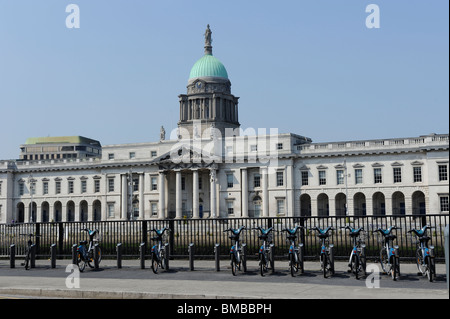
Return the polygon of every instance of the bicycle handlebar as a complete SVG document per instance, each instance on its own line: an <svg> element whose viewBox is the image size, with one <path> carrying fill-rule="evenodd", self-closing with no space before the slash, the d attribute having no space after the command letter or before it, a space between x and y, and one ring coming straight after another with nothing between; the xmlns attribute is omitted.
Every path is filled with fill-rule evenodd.
<svg viewBox="0 0 450 319"><path fill-rule="evenodd" d="M385 230L384 230L381 228L376 229L374 232L379 232L383 234L385 236L391 235L390 234L392 230L402 229L401 227L393 226L391 226L391 227Z"/></svg>
<svg viewBox="0 0 450 319"><path fill-rule="evenodd" d="M242 226L238 229L235 229L229 228L223 231L224 232L230 231L234 233L235 235L239 235L242 230L246 230L247 229L246 226Z"/></svg>
<svg viewBox="0 0 450 319"><path fill-rule="evenodd" d="M412 229L406 232L409 233L414 232L418 237L422 237L425 236L427 230L430 229L435 228L437 227L431 226L427 224L419 230L415 229Z"/></svg>
<svg viewBox="0 0 450 319"><path fill-rule="evenodd" d="M260 234L266 235L270 233L273 229L273 227L271 227L267 229L263 229L263 228L259 226L257 227L250 228L253 230L258 230L262 233Z"/></svg>
<svg viewBox="0 0 450 319"><path fill-rule="evenodd" d="M153 228L147 231L149 232L153 231L157 233L156 234L159 236L162 236L165 231L171 231L171 229L165 227L159 230L154 228Z"/></svg>

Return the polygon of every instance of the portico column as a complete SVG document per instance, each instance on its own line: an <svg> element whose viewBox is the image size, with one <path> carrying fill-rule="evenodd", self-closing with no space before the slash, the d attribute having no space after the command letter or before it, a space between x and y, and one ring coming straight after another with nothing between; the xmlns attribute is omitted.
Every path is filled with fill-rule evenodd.
<svg viewBox="0 0 450 319"><path fill-rule="evenodd" d="M121 177L121 208L120 219L125 220L127 217L128 204L127 201L128 196L127 195L127 188L128 190L127 183L127 174L122 174Z"/></svg>
<svg viewBox="0 0 450 319"><path fill-rule="evenodd" d="M263 217L269 217L269 205L268 186L268 177L267 173L268 171L267 167L261 167L260 170L261 176L262 196L262 200L263 208L262 206L263 213Z"/></svg>
<svg viewBox="0 0 450 319"><path fill-rule="evenodd" d="M193 169L193 218L199 218L199 180L198 169Z"/></svg>
<svg viewBox="0 0 450 319"><path fill-rule="evenodd" d="M181 170L176 170L176 217L177 219L181 219L182 217L182 188L181 181L182 177L181 174Z"/></svg>
<svg viewBox="0 0 450 319"><path fill-rule="evenodd" d="M242 196L241 198L242 202L241 203L241 216L244 217L248 217L248 185L247 172L247 168L242 168L241 171L241 186L242 184L241 191Z"/></svg>
<svg viewBox="0 0 450 319"><path fill-rule="evenodd" d="M210 216L211 218L215 218L217 217L216 206L216 170L215 168L211 168L210 171Z"/></svg>
<svg viewBox="0 0 450 319"><path fill-rule="evenodd" d="M162 171L160 171L159 174L159 186L158 184L159 192L159 219L165 219L165 214L166 216L165 209L165 173Z"/></svg>
<svg viewBox="0 0 450 319"><path fill-rule="evenodd" d="M143 173L142 172L139 176L139 218L140 220L144 220L145 218L144 214L145 215L144 188L145 187L144 178L145 174Z"/></svg>

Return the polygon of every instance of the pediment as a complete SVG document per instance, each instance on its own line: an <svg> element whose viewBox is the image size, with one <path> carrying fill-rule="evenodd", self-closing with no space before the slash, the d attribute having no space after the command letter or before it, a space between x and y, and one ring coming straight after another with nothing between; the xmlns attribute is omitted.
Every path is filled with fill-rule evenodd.
<svg viewBox="0 0 450 319"><path fill-rule="evenodd" d="M203 168L211 166L220 158L216 156L212 156L206 152L203 152L199 149L192 146L186 145L181 145L178 147L174 148L170 151L165 153L158 157L153 160L152 163L159 165L161 170L172 169L195 168Z"/></svg>

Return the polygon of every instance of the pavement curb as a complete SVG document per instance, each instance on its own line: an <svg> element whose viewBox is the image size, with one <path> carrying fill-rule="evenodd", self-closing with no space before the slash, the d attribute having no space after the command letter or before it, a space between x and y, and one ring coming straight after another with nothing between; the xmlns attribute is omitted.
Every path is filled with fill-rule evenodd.
<svg viewBox="0 0 450 319"><path fill-rule="evenodd" d="M0 288L0 294L9 295L13 295L33 297L38 297L78 299L265 299L260 297L253 298L247 297L208 295L202 295L194 294L190 295L186 294L175 294L171 293L167 294L161 293L141 292L115 291L97 291L89 290L67 289L54 289L32 288Z"/></svg>

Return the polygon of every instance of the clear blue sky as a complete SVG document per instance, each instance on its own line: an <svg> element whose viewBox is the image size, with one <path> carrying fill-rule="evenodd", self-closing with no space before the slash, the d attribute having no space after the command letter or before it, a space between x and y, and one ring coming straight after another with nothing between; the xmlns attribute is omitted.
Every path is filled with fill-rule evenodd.
<svg viewBox="0 0 450 319"><path fill-rule="evenodd" d="M213 53L226 66L232 85L232 93L239 97L239 117L242 128L278 128L281 133L292 132L310 137L315 142L406 137L449 132L449 2L445 0L307 0L238 0L217 1L167 0L161 1L139 0L0 0L0 159L18 158L20 145L29 137L80 135L100 140L103 145L157 141L161 124L169 132L176 127L179 116L178 94L185 94L190 68L203 55L204 33L207 24L212 25ZM380 7L381 29L366 29L366 6L372 3ZM66 29L66 5L76 3L80 9L80 29Z"/></svg>

